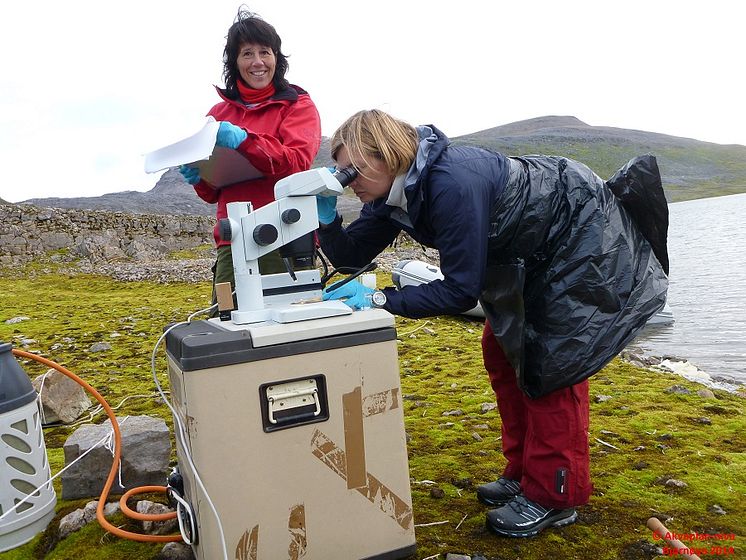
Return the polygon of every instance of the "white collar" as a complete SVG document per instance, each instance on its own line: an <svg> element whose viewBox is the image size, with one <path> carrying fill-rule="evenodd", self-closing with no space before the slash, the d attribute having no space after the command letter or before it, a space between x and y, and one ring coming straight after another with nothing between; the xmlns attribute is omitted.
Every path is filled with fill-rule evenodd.
<svg viewBox="0 0 746 560"><path fill-rule="evenodd" d="M390 206L400 208L405 212L407 211L407 200L404 192L404 188L406 173L395 177L387 199L386 204Z"/></svg>

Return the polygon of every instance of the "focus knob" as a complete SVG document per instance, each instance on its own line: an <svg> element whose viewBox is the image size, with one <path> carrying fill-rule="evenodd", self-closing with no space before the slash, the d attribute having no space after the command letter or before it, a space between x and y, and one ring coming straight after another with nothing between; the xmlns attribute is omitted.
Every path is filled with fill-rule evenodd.
<svg viewBox="0 0 746 560"><path fill-rule="evenodd" d="M230 220L229 218L221 218L218 223L219 232L219 236L221 240L230 242L232 239L232 230Z"/></svg>
<svg viewBox="0 0 746 560"><path fill-rule="evenodd" d="M260 224L255 227L253 231L253 238L257 245L266 246L275 242L278 238L278 231L274 225L270 224Z"/></svg>
<svg viewBox="0 0 746 560"><path fill-rule="evenodd" d="M281 217L282 222L286 224L292 224L296 223L300 220L301 216L300 211L296 208L289 208L282 212Z"/></svg>

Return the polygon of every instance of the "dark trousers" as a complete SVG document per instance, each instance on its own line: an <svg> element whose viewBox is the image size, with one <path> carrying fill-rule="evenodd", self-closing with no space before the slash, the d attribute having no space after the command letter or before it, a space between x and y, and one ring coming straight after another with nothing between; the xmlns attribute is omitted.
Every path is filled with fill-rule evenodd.
<svg viewBox="0 0 746 560"><path fill-rule="evenodd" d="M528 398L518 387L515 373L495 338L488 322L486 321L482 339L484 364L497 399L498 408L502 422L502 440L503 454L507 461L503 474L506 478L519 481L527 498L545 507L566 508L587 503L593 488L590 480L588 435L589 417L589 380L556 391L537 399Z"/></svg>

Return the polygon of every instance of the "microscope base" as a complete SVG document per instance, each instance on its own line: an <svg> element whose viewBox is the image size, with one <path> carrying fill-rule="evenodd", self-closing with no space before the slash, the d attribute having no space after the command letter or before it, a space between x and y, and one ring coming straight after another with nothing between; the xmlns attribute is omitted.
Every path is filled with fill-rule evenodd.
<svg viewBox="0 0 746 560"><path fill-rule="evenodd" d="M236 324L241 325L268 321L282 324L351 314L353 310L341 301L335 301L300 303L274 306L269 305L263 309L251 311L232 311L231 316L231 321Z"/></svg>

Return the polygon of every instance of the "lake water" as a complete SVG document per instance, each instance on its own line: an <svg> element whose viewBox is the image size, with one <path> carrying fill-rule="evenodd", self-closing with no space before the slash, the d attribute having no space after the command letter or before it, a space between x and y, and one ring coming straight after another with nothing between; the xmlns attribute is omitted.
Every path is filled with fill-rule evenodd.
<svg viewBox="0 0 746 560"><path fill-rule="evenodd" d="M648 355L671 356L687 361L716 380L731 379L741 384L746 383L746 194L741 194L669 204L670 219L668 245L670 261L670 282L668 294L668 303L673 312L675 321L672 325L647 327L631 345Z"/></svg>

